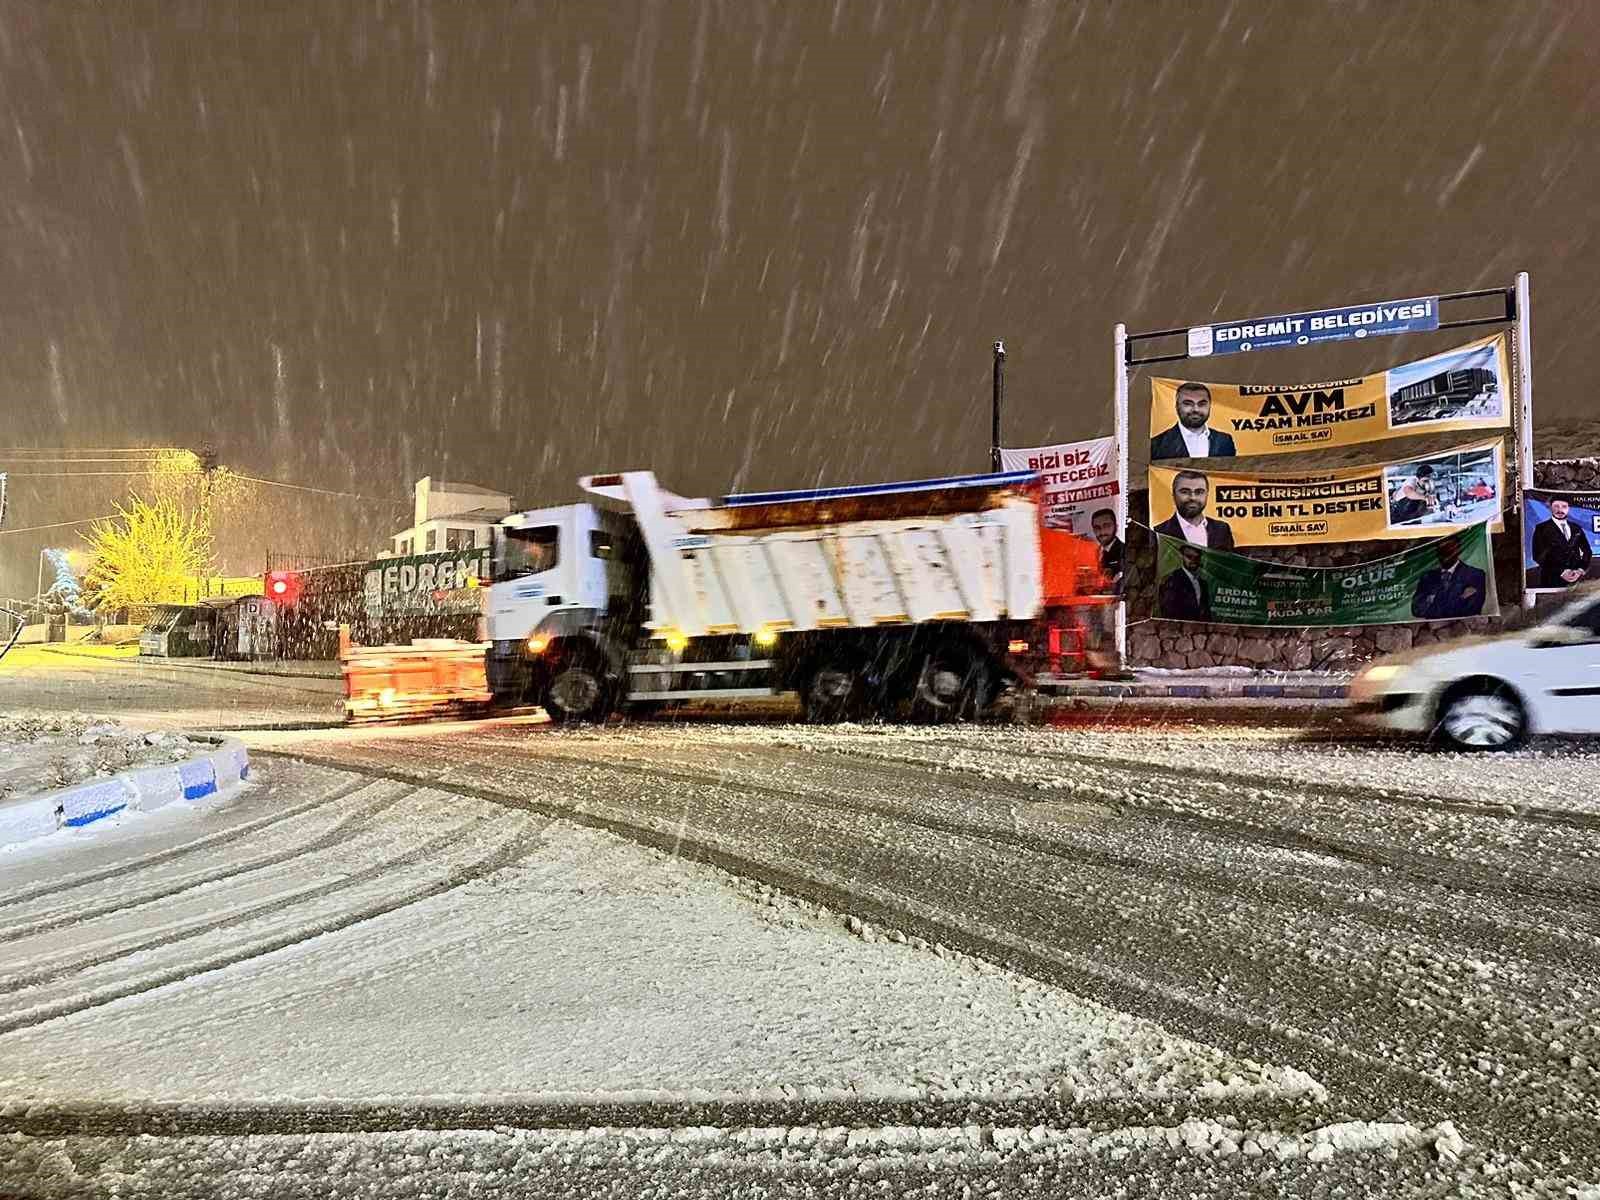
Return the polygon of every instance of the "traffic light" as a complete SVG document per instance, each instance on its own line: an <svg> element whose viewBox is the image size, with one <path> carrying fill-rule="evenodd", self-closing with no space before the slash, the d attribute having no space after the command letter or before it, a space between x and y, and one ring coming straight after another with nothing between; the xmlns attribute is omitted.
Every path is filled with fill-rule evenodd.
<svg viewBox="0 0 1600 1200"><path fill-rule="evenodd" d="M274 571L267 574L265 584L266 597L284 607L293 606L301 596L302 584L299 574L291 571Z"/></svg>

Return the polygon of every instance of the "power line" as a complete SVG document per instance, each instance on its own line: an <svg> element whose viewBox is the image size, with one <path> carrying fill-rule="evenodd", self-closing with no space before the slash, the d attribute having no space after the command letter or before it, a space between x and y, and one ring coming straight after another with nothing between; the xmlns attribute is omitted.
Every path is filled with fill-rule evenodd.
<svg viewBox="0 0 1600 1200"><path fill-rule="evenodd" d="M393 499L369 497L353 493L293 484L281 481L262 478L236 473L232 477L260 484L326 495L344 497L372 503L399 505L409 505L413 503L412 499Z"/></svg>
<svg viewBox="0 0 1600 1200"><path fill-rule="evenodd" d="M14 458L0 451L0 457L25 465L69 463L115 463L132 464L139 463L141 460L124 457L40 457ZM148 463L151 467L158 465L159 460L153 459Z"/></svg>
<svg viewBox="0 0 1600 1200"><path fill-rule="evenodd" d="M104 516L28 527L0 529L0 535L26 533L68 527L105 520L113 520L116 514L110 514Z"/></svg>
<svg viewBox="0 0 1600 1200"><path fill-rule="evenodd" d="M230 471L231 478L259 484L318 494L352 499L369 503L393 505L408 505L414 502L410 499L388 498L377 498L349 492L294 484L282 481L252 476ZM10 472L9 479L50 478L125 477L146 475L148 470L123 471Z"/></svg>
<svg viewBox="0 0 1600 1200"><path fill-rule="evenodd" d="M110 453L152 455L174 451L183 451L188 448L173 446L121 448L113 447L0 447L0 454L12 455L17 454L89 454Z"/></svg>

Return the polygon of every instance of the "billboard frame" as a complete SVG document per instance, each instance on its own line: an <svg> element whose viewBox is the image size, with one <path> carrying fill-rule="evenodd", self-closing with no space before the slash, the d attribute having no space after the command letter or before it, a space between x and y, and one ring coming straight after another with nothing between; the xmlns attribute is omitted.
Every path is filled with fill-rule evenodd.
<svg viewBox="0 0 1600 1200"><path fill-rule="evenodd" d="M1516 510L1520 517L1525 511L1524 493L1532 484L1533 453L1532 448L1531 305L1528 271L1521 271L1510 286L1437 294L1442 319L1445 306L1499 296L1504 307L1499 315L1467 316L1447 321L1441 319L1431 332L1493 325L1513 327L1513 362L1519 396L1513 433ZM1117 323L1113 332L1114 370L1114 425L1118 442L1119 483L1125 494L1129 491L1128 464L1129 394L1133 373L1144 366L1211 356L1189 354L1187 342L1190 329L1199 325L1129 333L1126 324ZM1119 656L1126 656L1127 605L1125 597L1117 605L1116 640ZM1176 353L1141 353L1141 345L1171 338L1185 338L1183 350ZM1524 587L1522 605L1526 609L1534 603L1533 593ZM1269 346L1261 350L1298 349L1302 346ZM1401 336L1410 331L1399 330L1374 336Z"/></svg>

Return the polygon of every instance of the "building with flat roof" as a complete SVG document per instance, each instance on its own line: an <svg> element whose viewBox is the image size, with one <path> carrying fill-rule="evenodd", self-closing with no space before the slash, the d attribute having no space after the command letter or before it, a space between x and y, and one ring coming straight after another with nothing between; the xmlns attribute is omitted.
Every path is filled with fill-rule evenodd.
<svg viewBox="0 0 1600 1200"><path fill-rule="evenodd" d="M512 511L512 495L474 484L442 481L429 476L416 481L413 525L391 538L392 554L401 557L443 551L462 550L489 546L491 528Z"/></svg>

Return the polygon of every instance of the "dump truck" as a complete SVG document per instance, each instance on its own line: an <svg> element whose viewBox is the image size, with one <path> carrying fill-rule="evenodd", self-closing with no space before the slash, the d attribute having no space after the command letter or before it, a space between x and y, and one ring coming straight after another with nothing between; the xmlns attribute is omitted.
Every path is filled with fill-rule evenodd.
<svg viewBox="0 0 1600 1200"><path fill-rule="evenodd" d="M651 708L692 701L738 701L798 694L807 720L821 723L875 716L938 720L973 717L989 708L1004 688L1025 679L1024 658L1038 650L1042 586L1037 476L1026 471L849 487L688 498L664 490L649 470L583 477L580 484L597 502L523 511L496 526L486 612L486 679L496 705L538 704L556 721L597 721L618 708Z"/></svg>

